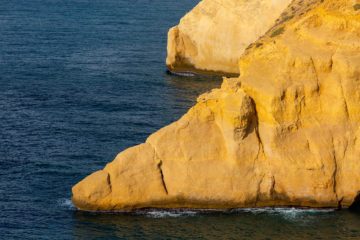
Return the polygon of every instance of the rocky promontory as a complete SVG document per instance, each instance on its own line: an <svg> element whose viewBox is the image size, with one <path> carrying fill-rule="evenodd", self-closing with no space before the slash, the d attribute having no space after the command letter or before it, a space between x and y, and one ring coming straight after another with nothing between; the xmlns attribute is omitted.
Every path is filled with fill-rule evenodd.
<svg viewBox="0 0 360 240"><path fill-rule="evenodd" d="M204 73L234 75L238 75L239 71L238 64L239 59L247 47L265 33L270 27L274 25L275 21L289 4L291 0L216 0L203 0L191 11L181 19L179 25L170 29L168 35L167 57L166 62L169 70L173 72L187 72L187 71Z"/></svg>
<svg viewBox="0 0 360 240"><path fill-rule="evenodd" d="M258 35L249 46L244 47L240 41L220 42L226 48L239 48L247 50L237 52L239 78L225 78L221 87L199 96L197 103L182 118L151 135L143 144L125 150L103 169L90 175L73 187L73 202L81 210L130 210L140 208L227 208L277 206L322 207L348 207L353 204L360 190L360 4L352 0L295 0L283 7L279 19L266 30L263 36ZM233 67L227 68L235 55L230 50L229 59L219 58L217 54L207 56L210 71L233 72ZM204 0L200 9L212 8L212 2L223 3L231 10L246 2L260 3L281 1L234 1L230 0L212 1ZM229 26L227 33L232 35L232 29L238 24L230 13L221 13L215 22ZM205 47L210 52L218 46L215 42L222 37L223 30L214 28L211 32L204 31L213 38ZM202 21L202 12L191 16Z"/></svg>

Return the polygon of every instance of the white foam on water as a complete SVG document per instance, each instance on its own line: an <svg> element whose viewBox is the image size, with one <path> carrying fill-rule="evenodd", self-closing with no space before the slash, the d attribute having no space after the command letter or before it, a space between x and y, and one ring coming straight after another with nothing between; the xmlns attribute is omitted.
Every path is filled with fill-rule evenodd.
<svg viewBox="0 0 360 240"><path fill-rule="evenodd" d="M336 210L334 209L325 209L303 208L297 208L291 207L287 208L283 207L272 208L266 207L268 208L250 208L238 209L232 210L239 213L244 212L255 214L262 214L275 215L283 217L284 219L291 220L295 220L308 216L316 214L320 214L333 212Z"/></svg>
<svg viewBox="0 0 360 240"><path fill-rule="evenodd" d="M272 215L283 217L284 219L291 220L297 220L310 215L326 213L334 212L336 209L322 209L300 208L296 208L292 207L292 208L281 207L275 208L266 207L264 208L243 208L228 210L224 210L224 211L216 209L186 210L162 210L156 209L137 212L137 214L146 216L154 218L171 218L193 216L211 213L239 214L244 213L249 213L257 215L259 214Z"/></svg>
<svg viewBox="0 0 360 240"><path fill-rule="evenodd" d="M72 199L63 198L58 200L58 205L60 205L62 207L67 209L68 210L74 210L76 209L71 200Z"/></svg>
<svg viewBox="0 0 360 240"><path fill-rule="evenodd" d="M237 214L246 213L250 213L256 215L262 214L267 215L279 216L287 220L296 221L307 217L313 215L329 213L337 211L334 209L326 209L306 208L284 207L266 207L262 208L241 208L229 210L209 209L196 209L192 210L186 209L150 209L133 212L136 215L141 215L152 218L168 218L187 217L191 217L203 214L214 213ZM76 208L70 199L66 198L62 198L57 201L58 205L67 210L76 210ZM130 213L127 211L116 211L106 212L104 213Z"/></svg>
<svg viewBox="0 0 360 240"><path fill-rule="evenodd" d="M336 210L334 209L323 209L307 208L303 208L287 207L289 208L283 207L277 207L273 208L267 207L263 207L265 208L251 208L235 209L234 211L244 212L261 213L267 213L284 214L303 213L321 213L332 212Z"/></svg>
<svg viewBox="0 0 360 240"><path fill-rule="evenodd" d="M146 216L153 218L172 218L181 217L194 216L198 214L199 212L187 210L179 210L175 211L165 210L150 210L139 214L143 214Z"/></svg>

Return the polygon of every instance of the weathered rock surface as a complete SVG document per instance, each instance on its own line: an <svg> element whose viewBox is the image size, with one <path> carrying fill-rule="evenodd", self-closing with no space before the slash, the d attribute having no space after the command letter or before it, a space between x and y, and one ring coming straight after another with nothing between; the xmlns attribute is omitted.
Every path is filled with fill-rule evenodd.
<svg viewBox="0 0 360 240"><path fill-rule="evenodd" d="M270 27L274 25L275 21L292 0L215 0L202 0L196 7L182 18L178 26L171 28L168 34L168 42L166 63L170 71L177 72L189 71L196 72L209 71L222 73L239 74L238 62L241 55L250 44L255 41L267 31Z"/></svg>
<svg viewBox="0 0 360 240"><path fill-rule="evenodd" d="M73 187L73 200L77 208L91 210L126 210L146 207L181 208L224 208L266 206L346 207L353 203L360 189L360 10L356 10L353 0L316 0L312 1L294 1L285 12L284 18L248 49L240 59L240 78L225 79L221 87L199 97L196 105L178 121L160 130L149 137L145 143L120 153L117 158L103 169L89 176Z"/></svg>

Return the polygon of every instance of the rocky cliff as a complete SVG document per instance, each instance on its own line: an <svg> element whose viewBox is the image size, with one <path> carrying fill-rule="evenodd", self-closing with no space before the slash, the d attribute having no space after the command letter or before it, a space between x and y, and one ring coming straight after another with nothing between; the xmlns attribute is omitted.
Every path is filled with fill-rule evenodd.
<svg viewBox="0 0 360 240"><path fill-rule="evenodd" d="M203 0L191 11L182 18L178 26L171 28L168 34L168 42L166 63L170 71L177 72L191 71L194 72L202 72L204 71L218 73L235 74L239 74L238 61L241 55L250 43L254 42L268 30L292 0L215 0Z"/></svg>
<svg viewBox="0 0 360 240"><path fill-rule="evenodd" d="M225 78L221 87L199 97L196 105L178 121L151 135L144 144L125 150L103 169L90 175L73 187L73 201L78 208L90 210L124 210L148 207L175 208L222 208L272 206L347 207L353 203L360 189L360 7L360 3L350 0L299 0L291 3L284 11L280 20L244 52L239 62L241 76L237 78Z"/></svg>

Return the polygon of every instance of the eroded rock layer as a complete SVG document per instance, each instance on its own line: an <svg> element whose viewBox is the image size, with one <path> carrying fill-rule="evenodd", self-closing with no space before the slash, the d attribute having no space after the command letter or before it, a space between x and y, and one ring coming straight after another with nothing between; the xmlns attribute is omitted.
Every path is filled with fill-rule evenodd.
<svg viewBox="0 0 360 240"><path fill-rule="evenodd" d="M168 34L167 58L166 62L169 69L175 72L191 71L196 72L208 71L222 73L239 74L238 60L248 45L255 41L266 32L289 4L291 0L227 0L203 0L191 11L182 18L178 26L171 28Z"/></svg>
<svg viewBox="0 0 360 240"><path fill-rule="evenodd" d="M286 11L286 18L279 22L245 52L239 63L241 76L237 78L225 78L221 87L199 97L196 105L178 121L160 130L149 137L145 143L124 151L103 169L89 176L73 187L73 200L77 208L91 210L125 210L148 207L175 208L225 208L271 206L348 207L353 203L360 189L360 11L356 7L356 1L339 0L293 1Z"/></svg>

